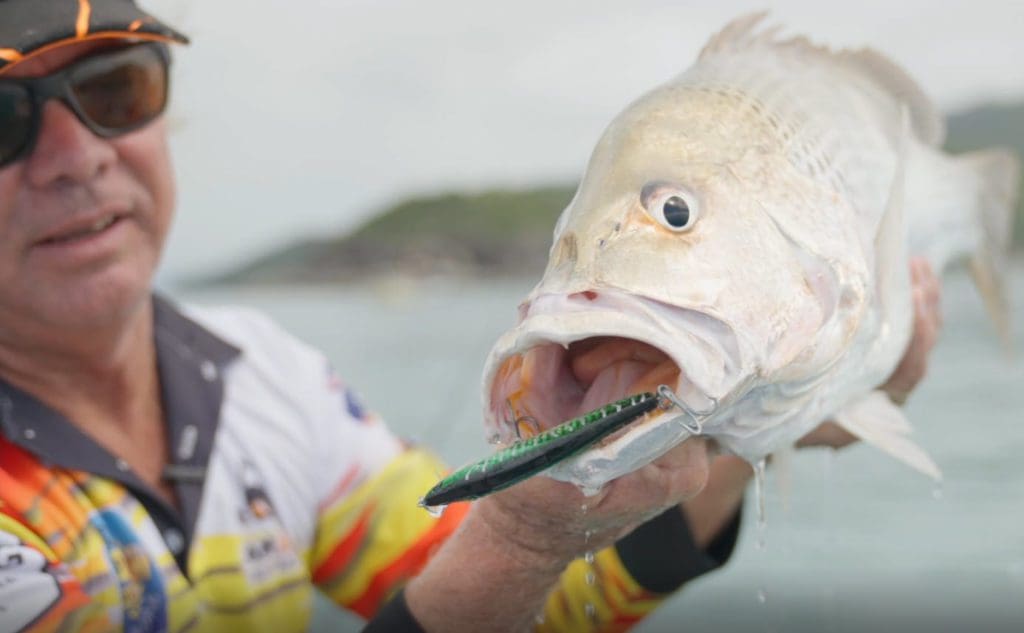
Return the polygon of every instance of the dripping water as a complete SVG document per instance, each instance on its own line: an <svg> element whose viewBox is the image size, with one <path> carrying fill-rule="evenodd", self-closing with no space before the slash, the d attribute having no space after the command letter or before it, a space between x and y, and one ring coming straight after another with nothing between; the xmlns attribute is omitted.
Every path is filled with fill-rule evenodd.
<svg viewBox="0 0 1024 633"><path fill-rule="evenodd" d="M593 550L588 549L584 555L584 559L587 564L591 566L587 571L586 578L586 583L592 586L596 583L596 576L594 572L593 565L595 557ZM594 531L588 529L585 531L584 536L585 545L589 545L589 541Z"/></svg>
<svg viewBox="0 0 1024 633"><path fill-rule="evenodd" d="M757 463L755 467L755 499L757 507L757 549L764 550L766 546L765 534L766 530L765 495L766 458L762 458Z"/></svg>
<svg viewBox="0 0 1024 633"><path fill-rule="evenodd" d="M755 485L755 501L757 508L757 516L756 545L757 549L763 553L766 549L766 524L765 498L766 458L761 458L754 467ZM765 604L767 600L767 593L764 587L762 586L758 588L756 596L758 604Z"/></svg>
<svg viewBox="0 0 1024 633"><path fill-rule="evenodd" d="M432 506L426 504L421 501L419 504L419 506L427 511L432 517L436 518L440 518L443 514L447 506L443 505Z"/></svg>
<svg viewBox="0 0 1024 633"><path fill-rule="evenodd" d="M584 543L586 550L583 559L587 567L585 573L585 581L588 586L594 586L596 582L596 576L594 567L595 555L594 551L590 547L590 541L593 534L593 530L587 529L584 532ZM591 621L596 621L596 607L588 600L584 606L584 612ZM585 515L588 507L584 502L580 508Z"/></svg>

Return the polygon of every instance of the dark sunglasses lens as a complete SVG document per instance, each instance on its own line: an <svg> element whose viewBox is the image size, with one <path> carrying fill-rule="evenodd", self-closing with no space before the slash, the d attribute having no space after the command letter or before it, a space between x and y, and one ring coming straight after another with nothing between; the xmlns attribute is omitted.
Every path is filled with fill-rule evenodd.
<svg viewBox="0 0 1024 633"><path fill-rule="evenodd" d="M78 67L70 78L71 90L84 116L99 128L111 135L124 132L144 125L162 113L167 102L167 68L163 59L155 49L149 46L137 46L112 55L96 58Z"/></svg>
<svg viewBox="0 0 1024 633"><path fill-rule="evenodd" d="M0 83L0 166L16 156L23 149L29 138L32 126L32 116L33 106L31 97L28 91L24 86Z"/></svg>

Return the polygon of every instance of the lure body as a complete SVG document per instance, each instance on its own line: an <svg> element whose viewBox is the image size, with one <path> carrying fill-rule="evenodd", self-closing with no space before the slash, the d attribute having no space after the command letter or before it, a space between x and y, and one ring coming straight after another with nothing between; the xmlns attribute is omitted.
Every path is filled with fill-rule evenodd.
<svg viewBox="0 0 1024 633"><path fill-rule="evenodd" d="M460 468L444 479L426 494L420 503L424 506L442 506L453 502L479 498L508 487L540 472L577 453L659 406L660 400L654 393L639 394L611 403L577 418L572 419L525 440L519 441L489 457Z"/></svg>

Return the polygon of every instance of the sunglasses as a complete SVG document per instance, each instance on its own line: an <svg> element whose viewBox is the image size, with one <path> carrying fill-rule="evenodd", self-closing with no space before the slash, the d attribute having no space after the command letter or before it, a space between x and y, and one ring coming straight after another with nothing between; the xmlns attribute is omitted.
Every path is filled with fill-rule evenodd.
<svg viewBox="0 0 1024 633"><path fill-rule="evenodd" d="M74 113L84 126L101 138L113 138L143 127L161 115L166 107L168 99L170 57L165 45L151 41L86 57L52 74L36 78L0 78L0 168L31 154L39 136L44 106L49 99L59 99Z"/></svg>

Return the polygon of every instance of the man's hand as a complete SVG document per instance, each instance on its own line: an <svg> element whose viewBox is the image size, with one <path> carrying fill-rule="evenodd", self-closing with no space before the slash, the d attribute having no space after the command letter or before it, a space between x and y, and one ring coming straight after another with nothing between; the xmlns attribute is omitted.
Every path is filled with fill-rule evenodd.
<svg viewBox="0 0 1024 633"><path fill-rule="evenodd" d="M703 438L692 438L675 447L652 463L608 483L592 496L584 496L575 486L544 477L537 477L476 503L481 517L514 548L535 552L541 557L562 558L566 563L588 551L594 551L610 545L640 524L699 492L707 482L709 467L708 441Z"/></svg>
<svg viewBox="0 0 1024 633"><path fill-rule="evenodd" d="M905 403L910 393L926 374L928 357L937 340L942 324L942 316L940 307L941 289L940 281L924 258L915 258L910 261L914 312L913 334L907 349L897 367L880 389L886 392L894 403L901 405ZM857 440L855 436L830 421L822 424L797 442L797 447L822 446L841 448Z"/></svg>
<svg viewBox="0 0 1024 633"><path fill-rule="evenodd" d="M694 495L707 483L709 457L705 439L693 438L677 446L656 461L607 484L593 496L584 496L575 486L546 477L535 477L475 502L455 534L417 578L409 582L405 595L412 613L427 631L474 632L488 630L518 631L532 628L534 615L542 610L544 601L566 566L576 557L605 548L648 519Z"/></svg>
<svg viewBox="0 0 1024 633"><path fill-rule="evenodd" d="M913 294L914 316L913 335L909 345L900 363L886 382L881 387L896 404L903 404L911 392L926 374L928 357L937 340L942 327L942 315L940 306L941 294L940 282L925 258L914 258L911 262L911 278Z"/></svg>

